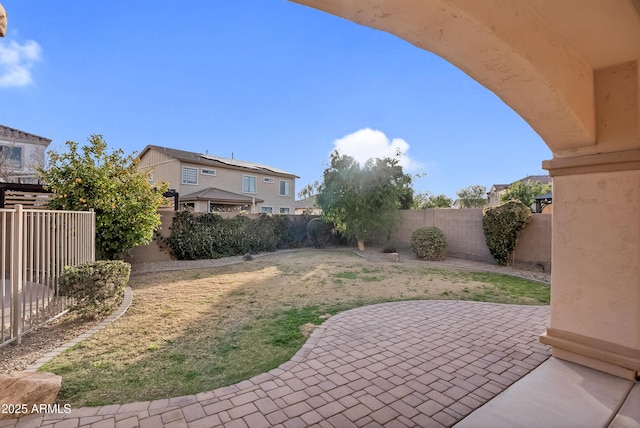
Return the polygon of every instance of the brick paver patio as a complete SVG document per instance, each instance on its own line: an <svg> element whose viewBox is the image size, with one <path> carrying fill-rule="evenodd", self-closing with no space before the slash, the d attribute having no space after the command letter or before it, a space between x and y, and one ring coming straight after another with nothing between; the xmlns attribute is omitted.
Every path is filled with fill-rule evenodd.
<svg viewBox="0 0 640 428"><path fill-rule="evenodd" d="M70 414L31 415L18 420L0 421L0 427L123 427L288 427L430 427L451 426L549 358L550 349L538 342L538 337L548 325L549 307L505 305L474 302L444 301L410 301L382 304L355 309L333 316L314 332L301 350L288 362L275 369L238 384L195 395L119 405L73 409Z"/></svg>

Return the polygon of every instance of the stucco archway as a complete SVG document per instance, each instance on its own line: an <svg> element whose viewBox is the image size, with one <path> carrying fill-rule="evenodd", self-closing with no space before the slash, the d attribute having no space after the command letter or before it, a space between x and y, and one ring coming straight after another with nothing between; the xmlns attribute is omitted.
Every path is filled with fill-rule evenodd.
<svg viewBox="0 0 640 428"><path fill-rule="evenodd" d="M523 0L292 0L364 25L392 33L421 48L435 53L451 62L497 95L527 121L553 151L553 159L542 163L554 178L553 255L551 326L541 340L552 345L556 356L625 377L634 378L640 371L640 2L636 0L585 1Z"/></svg>

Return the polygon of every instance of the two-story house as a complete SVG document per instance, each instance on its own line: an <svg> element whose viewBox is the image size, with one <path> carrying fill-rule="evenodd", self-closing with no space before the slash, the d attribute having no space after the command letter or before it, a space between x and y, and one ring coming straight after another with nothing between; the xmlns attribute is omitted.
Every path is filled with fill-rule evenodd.
<svg viewBox="0 0 640 428"><path fill-rule="evenodd" d="M52 140L5 126L0 124L0 182L28 184L38 184L38 179L36 172L37 168L44 166L45 151Z"/></svg>
<svg viewBox="0 0 640 428"><path fill-rule="evenodd" d="M551 177L547 175L531 175L519 180L509 184L496 184L492 185L489 192L487 192L488 201L488 206L496 206L500 204L501 197L507 190L511 185L520 182L528 185L532 185L538 182L544 185L553 183Z"/></svg>
<svg viewBox="0 0 640 428"><path fill-rule="evenodd" d="M150 170L153 182L167 182L170 188L178 192L181 206L190 208L197 212L228 212L245 211L251 213L294 214L294 208L296 175L273 167L257 163L151 145L147 145L139 155L139 169Z"/></svg>

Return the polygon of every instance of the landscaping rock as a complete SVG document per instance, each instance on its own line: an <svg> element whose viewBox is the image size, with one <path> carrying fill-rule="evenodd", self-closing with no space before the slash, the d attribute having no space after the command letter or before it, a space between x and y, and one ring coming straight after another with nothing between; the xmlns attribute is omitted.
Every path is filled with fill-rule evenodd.
<svg viewBox="0 0 640 428"><path fill-rule="evenodd" d="M0 419L16 418L30 414L35 405L39 406L43 404L53 404L61 387L62 377L52 373L42 372L20 372L0 377L0 402L9 406L13 405L13 409L8 408L0 414Z"/></svg>
<svg viewBox="0 0 640 428"><path fill-rule="evenodd" d="M396 252L392 252L394 253L386 253L386 256L387 260L394 262L399 262L399 254Z"/></svg>

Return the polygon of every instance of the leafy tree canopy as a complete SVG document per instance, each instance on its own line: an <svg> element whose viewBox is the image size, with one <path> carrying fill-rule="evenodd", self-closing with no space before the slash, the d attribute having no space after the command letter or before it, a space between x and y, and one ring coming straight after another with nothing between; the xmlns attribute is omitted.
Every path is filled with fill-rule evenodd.
<svg viewBox="0 0 640 428"><path fill-rule="evenodd" d="M487 194L485 186L477 185L472 185L465 188L458 190L456 193L460 201L463 208L480 208L487 204Z"/></svg>
<svg viewBox="0 0 640 428"><path fill-rule="evenodd" d="M389 158L371 159L362 167L354 158L335 151L331 154L329 167L324 170L322 183L307 187L302 193L307 194L312 193L314 186L317 191L317 204L322 209L324 218L334 224L337 230L347 238L355 238L359 241L364 241L368 233L375 231L390 234L396 225L399 208L404 204L410 207L411 203L407 195L413 196L411 176L404 174L398 160Z"/></svg>
<svg viewBox="0 0 640 428"><path fill-rule="evenodd" d="M414 209L437 208L451 208L453 204L453 200L444 194L436 195L428 191L423 193L419 193L414 196L412 208Z"/></svg>
<svg viewBox="0 0 640 428"><path fill-rule="evenodd" d="M68 151L64 153L49 152L49 162L45 169L40 169L39 173L47 188L53 191L57 196L48 205L53 209L79 211L95 210L96 219L96 258L101 259L117 259L126 251L136 246L144 245L150 242L154 232L160 225L160 217L156 210L166 201L162 195L167 189L167 184L163 183L158 186L151 186L148 173L137 169L138 162L133 155L125 156L121 149L108 153L106 143L101 135L93 135L88 139L89 144L80 149L77 143L70 141L66 143Z"/></svg>
<svg viewBox="0 0 640 428"><path fill-rule="evenodd" d="M531 208L534 202L535 197L551 192L551 184L542 185L538 180L534 183L530 183L516 182L512 184L500 198L501 202L507 202L511 200L519 201L526 206Z"/></svg>

